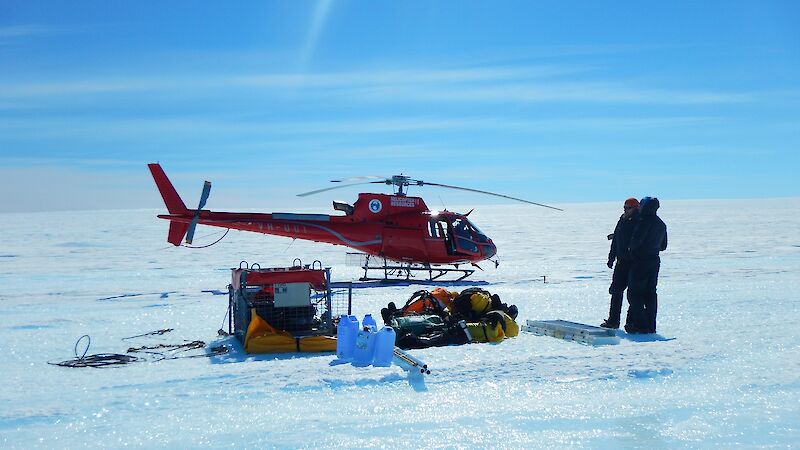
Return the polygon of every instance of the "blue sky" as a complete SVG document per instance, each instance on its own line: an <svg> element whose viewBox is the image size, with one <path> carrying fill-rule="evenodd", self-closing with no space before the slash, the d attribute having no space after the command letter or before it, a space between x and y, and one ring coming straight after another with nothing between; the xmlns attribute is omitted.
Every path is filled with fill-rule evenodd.
<svg viewBox="0 0 800 450"><path fill-rule="evenodd" d="M145 165L159 160L189 204L195 203L205 178L215 182L208 208L219 209L251 208L274 209L327 207L332 199L354 200L357 188L300 199L294 194L324 187L330 179L362 175L404 174L434 182L467 186L550 203L606 201L653 195L663 199L728 198L800 196L800 182L795 180L800 161L800 3L760 1L659 2L655 1L307 1L205 2L0 1L0 212L65 209L162 208ZM419 192L431 205L502 202L432 188Z"/></svg>

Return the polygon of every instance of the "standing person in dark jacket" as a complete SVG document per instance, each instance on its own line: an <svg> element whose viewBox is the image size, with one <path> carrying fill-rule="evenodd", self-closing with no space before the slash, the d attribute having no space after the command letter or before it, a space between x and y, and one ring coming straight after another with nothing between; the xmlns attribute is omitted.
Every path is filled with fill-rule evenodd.
<svg viewBox="0 0 800 450"><path fill-rule="evenodd" d="M659 252L667 249L667 228L664 222L655 214L660 205L657 198L644 197L640 202L640 212L629 246L629 250L633 260L629 276L628 289L628 298L629 306L625 329L629 333L656 333L657 297L656 290L660 265L660 259Z"/></svg>
<svg viewBox="0 0 800 450"><path fill-rule="evenodd" d="M607 267L614 270L611 284L609 291L611 298L608 318L599 326L614 329L619 328L622 304L624 291L628 286L629 273L632 262L628 249L638 214L639 201L635 198L628 198L624 203L624 211L618 221L613 234L607 236L612 240L608 257Z"/></svg>

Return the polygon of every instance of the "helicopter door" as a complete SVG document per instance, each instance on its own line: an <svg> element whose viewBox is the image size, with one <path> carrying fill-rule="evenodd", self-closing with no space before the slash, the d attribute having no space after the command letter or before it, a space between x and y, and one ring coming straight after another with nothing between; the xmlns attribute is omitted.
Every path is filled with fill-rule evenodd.
<svg viewBox="0 0 800 450"><path fill-rule="evenodd" d="M450 224L446 221L433 219L429 221L428 230L429 237L433 238L437 240L441 240L445 247L447 254L451 255L455 254L455 243L452 234Z"/></svg>
<svg viewBox="0 0 800 450"><path fill-rule="evenodd" d="M452 223L453 235L454 233L455 250L460 253L471 255L477 255L480 253L478 244L474 241L466 218L458 217Z"/></svg>

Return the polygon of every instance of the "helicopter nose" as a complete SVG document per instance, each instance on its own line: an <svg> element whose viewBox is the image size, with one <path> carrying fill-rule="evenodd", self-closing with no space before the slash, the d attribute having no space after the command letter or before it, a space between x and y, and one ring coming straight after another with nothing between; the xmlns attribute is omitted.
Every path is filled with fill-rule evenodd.
<svg viewBox="0 0 800 450"><path fill-rule="evenodd" d="M484 258L488 259L492 257L497 253L497 249L495 245L493 243L483 244Z"/></svg>

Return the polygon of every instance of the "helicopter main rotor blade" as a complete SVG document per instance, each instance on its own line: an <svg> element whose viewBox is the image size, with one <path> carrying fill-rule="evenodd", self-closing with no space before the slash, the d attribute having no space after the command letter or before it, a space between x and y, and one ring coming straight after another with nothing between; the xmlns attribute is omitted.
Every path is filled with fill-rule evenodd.
<svg viewBox="0 0 800 450"><path fill-rule="evenodd" d="M384 180L388 178L386 177L377 176L373 176L369 175L371 176L357 176L339 180L332 180L329 182L336 183L348 182L357 181L361 181L373 179L377 179Z"/></svg>
<svg viewBox="0 0 800 450"><path fill-rule="evenodd" d="M332 187L320 189L299 194L296 195L299 197L303 197L308 196L327 191L348 187L357 185L370 184L386 184L385 181L369 181L367 182L363 182L355 183L340 185Z"/></svg>
<svg viewBox="0 0 800 450"><path fill-rule="evenodd" d="M562 209L555 207L522 199L492 192L456 186L442 184L436 183L424 182L420 182L421 185L426 185L435 186L466 191L479 193L513 200L525 203L557 210L559 211L563 211Z"/></svg>

